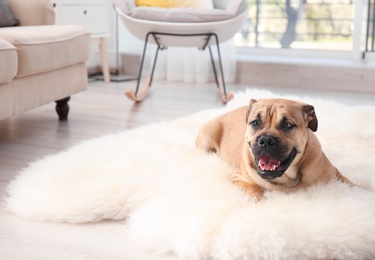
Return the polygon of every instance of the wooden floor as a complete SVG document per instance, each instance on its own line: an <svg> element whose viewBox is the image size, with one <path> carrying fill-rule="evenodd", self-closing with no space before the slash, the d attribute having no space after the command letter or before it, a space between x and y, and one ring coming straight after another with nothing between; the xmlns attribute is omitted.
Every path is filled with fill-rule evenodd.
<svg viewBox="0 0 375 260"><path fill-rule="evenodd" d="M0 121L0 193L4 194L7 186L21 168L26 167L28 163L49 154L58 152L85 140L155 122L174 119L183 116L205 109L223 107L214 84L201 85L174 83L155 82L148 97L142 103L134 104L123 96L124 90L134 87L135 81L130 82L105 84L101 82L90 82L88 91L74 95L70 102L71 109L68 122L59 122L54 111L54 104L50 104L14 117ZM120 229L125 225L121 222L106 222L93 224L77 225L32 222L17 218L3 209L3 200L0 204L0 259L141 259L163 259L149 253L142 252L132 247L127 246L126 238L113 231ZM349 93L341 93L284 89L272 89L275 92L334 99L348 104L375 103L375 96ZM228 88L233 91L244 90L246 86L237 86L229 85ZM162 257L166 259L171 257Z"/></svg>

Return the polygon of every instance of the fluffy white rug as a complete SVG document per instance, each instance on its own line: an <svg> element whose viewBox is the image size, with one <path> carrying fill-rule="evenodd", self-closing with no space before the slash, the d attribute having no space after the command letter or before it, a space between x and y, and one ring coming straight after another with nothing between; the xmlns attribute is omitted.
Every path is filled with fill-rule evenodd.
<svg viewBox="0 0 375 260"><path fill-rule="evenodd" d="M250 98L264 98L276 96L269 92L251 89L240 93L224 108L204 111L178 120L150 125L84 142L68 150L32 163L10 184L6 201L7 208L19 216L33 220L83 223L107 219L124 220L130 239L145 249L160 252L172 252L183 259L254 259L258 258L273 259L312 259L352 259L375 258L375 193L356 188L350 188L337 181L312 187L306 190L287 195L279 192L267 192L265 202L256 203L248 199L229 179L230 167L214 155L195 150L194 143L197 130L203 122L238 106L247 105ZM352 181L366 187L375 188L375 106L349 107L325 100L297 98L315 106L319 121L318 136L328 157Z"/></svg>

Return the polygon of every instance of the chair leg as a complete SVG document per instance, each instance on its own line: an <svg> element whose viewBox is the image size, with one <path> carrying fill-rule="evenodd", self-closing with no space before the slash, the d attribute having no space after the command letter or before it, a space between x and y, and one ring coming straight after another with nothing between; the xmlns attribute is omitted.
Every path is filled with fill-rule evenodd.
<svg viewBox="0 0 375 260"><path fill-rule="evenodd" d="M234 94L233 92L228 92L227 94L226 87L224 78L224 74L222 64L220 49L219 45L218 36L215 34L213 34L214 38L215 38L217 50L219 61L219 67L221 75L221 77L220 79L217 75L217 73L215 73L216 69L214 69L214 71L216 79L216 83L218 84L219 88L219 92L221 99L224 104L226 103L233 98ZM209 48L210 50L211 57L213 66L215 67L214 64L213 57L211 52L211 48Z"/></svg>
<svg viewBox="0 0 375 260"><path fill-rule="evenodd" d="M160 33L149 32L146 36L142 57L138 78L137 82L136 91L129 90L125 91L125 95L130 99L137 102L141 102L147 95L151 86L153 78L157 60L159 51L164 49L164 47L160 45L157 39L156 35ZM207 34L208 37L214 36L216 43L217 50L219 61L219 67L221 76L218 75L212 53L211 47L209 46L210 55L216 82L219 89L220 96L223 103L227 103L231 99L233 98L234 94L233 92L227 92L225 83L223 70L220 50L218 38L217 34ZM151 75L146 81L140 90L139 88L142 75L143 67L148 43L148 39L151 34L154 38L157 45L157 49L154 60ZM193 35L184 35L187 36L195 36ZM204 50L207 45L203 47ZM208 45L209 37L208 39L207 43Z"/></svg>
<svg viewBox="0 0 375 260"><path fill-rule="evenodd" d="M149 87L151 87L152 82L154 74L155 69L158 56L159 50L162 48L158 46L156 52L154 59L152 70L151 75L149 82Z"/></svg>
<svg viewBox="0 0 375 260"><path fill-rule="evenodd" d="M221 86L219 85L217 73L216 68L214 61L213 55L212 52L211 46L209 46L209 50L211 61L214 74L216 85L217 83L217 87Z"/></svg>
<svg viewBox="0 0 375 260"><path fill-rule="evenodd" d="M130 99L136 102L140 102L147 96L149 89L151 85L151 80L150 78L146 79L146 81L144 85L143 85L141 89L139 89L142 76L143 67L148 43L148 39L151 34L152 33L148 33L146 36L143 52L140 67L137 82L136 89L135 91L129 90L125 90L125 95Z"/></svg>

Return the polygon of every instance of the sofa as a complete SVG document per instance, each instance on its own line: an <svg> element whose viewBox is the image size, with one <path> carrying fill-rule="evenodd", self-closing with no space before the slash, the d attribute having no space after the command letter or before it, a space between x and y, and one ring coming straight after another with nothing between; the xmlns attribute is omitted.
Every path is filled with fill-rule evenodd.
<svg viewBox="0 0 375 260"><path fill-rule="evenodd" d="M56 102L56 109L59 120L64 121L68 118L69 107L68 102L71 95L87 89L87 69L85 63L89 57L91 44L91 36L88 30L80 26L70 25L55 25L55 15L51 0L0 0L0 119L4 119L52 102Z"/></svg>

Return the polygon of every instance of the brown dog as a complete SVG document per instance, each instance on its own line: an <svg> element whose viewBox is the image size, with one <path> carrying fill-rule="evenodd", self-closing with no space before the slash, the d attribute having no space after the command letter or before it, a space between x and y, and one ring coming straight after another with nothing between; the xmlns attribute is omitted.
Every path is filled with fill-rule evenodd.
<svg viewBox="0 0 375 260"><path fill-rule="evenodd" d="M354 184L340 173L331 163L323 152L320 144L314 133L317 129L318 123L313 106L295 101L280 99L264 99L260 100L251 100L249 107L242 107L213 119L202 126L199 131L196 141L196 146L209 152L215 152L236 168L231 175L231 180L251 196L259 200L263 198L264 190L278 190L287 192L306 187L321 182L328 182L335 178L352 186Z"/></svg>

